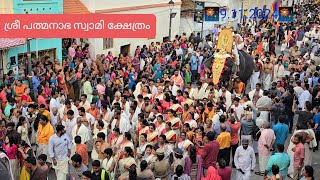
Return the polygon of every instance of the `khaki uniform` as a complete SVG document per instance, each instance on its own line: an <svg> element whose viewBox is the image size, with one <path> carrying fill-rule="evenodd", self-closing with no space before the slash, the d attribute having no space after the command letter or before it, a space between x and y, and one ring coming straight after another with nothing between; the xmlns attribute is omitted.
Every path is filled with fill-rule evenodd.
<svg viewBox="0 0 320 180"><path fill-rule="evenodd" d="M137 180L155 180L155 178L153 172L149 169L147 169L141 172L140 170L137 174Z"/></svg>
<svg viewBox="0 0 320 180"><path fill-rule="evenodd" d="M168 159L166 159L159 161L160 160L155 161L152 165L152 170L154 173L155 178L160 178L162 180L170 180L170 165Z"/></svg>
<svg viewBox="0 0 320 180"><path fill-rule="evenodd" d="M185 165L185 160L183 159L176 159L171 165L171 171L172 175L175 174L176 168L179 164L180 165L183 167L183 170Z"/></svg>

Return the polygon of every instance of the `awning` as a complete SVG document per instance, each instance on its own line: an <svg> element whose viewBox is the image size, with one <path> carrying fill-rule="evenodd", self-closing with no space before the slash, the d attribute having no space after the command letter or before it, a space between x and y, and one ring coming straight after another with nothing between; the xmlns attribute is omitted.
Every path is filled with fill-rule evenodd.
<svg viewBox="0 0 320 180"><path fill-rule="evenodd" d="M3 49L7 49L9 48L18 46L23 45L26 43L26 39L24 38L0 38L0 50Z"/></svg>

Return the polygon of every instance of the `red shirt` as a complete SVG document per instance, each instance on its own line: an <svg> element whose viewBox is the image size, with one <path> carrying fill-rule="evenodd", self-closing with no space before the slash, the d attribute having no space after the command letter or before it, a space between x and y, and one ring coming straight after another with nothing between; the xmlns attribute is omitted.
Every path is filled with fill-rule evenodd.
<svg viewBox="0 0 320 180"><path fill-rule="evenodd" d="M203 154L201 156L203 160L202 168L203 166L206 169L208 169L209 166L212 166L216 168L216 164L219 151L220 147L218 142L215 139L214 141L210 141L206 144L205 145L203 149Z"/></svg>
<svg viewBox="0 0 320 180"><path fill-rule="evenodd" d="M238 144L238 134L239 134L238 132L240 128L241 124L240 122L236 122L233 124L231 124L228 120L227 123L230 127L231 131L231 140L230 144L233 145Z"/></svg>

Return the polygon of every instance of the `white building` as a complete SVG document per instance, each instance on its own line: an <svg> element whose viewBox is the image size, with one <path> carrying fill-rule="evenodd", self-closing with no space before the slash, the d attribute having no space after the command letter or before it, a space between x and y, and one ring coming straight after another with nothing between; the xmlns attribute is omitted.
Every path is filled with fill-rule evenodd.
<svg viewBox="0 0 320 180"><path fill-rule="evenodd" d="M156 17L156 36L154 39L142 38L100 38L85 39L90 45L91 56L94 57L98 54L106 54L110 51L112 51L115 57L121 53L124 54L129 52L129 53L133 54L137 46L149 45L152 42L162 42L164 38L168 38L169 34L170 7L168 3L171 0L125 0L111 1L107 2L106 0L80 0L88 9L91 13L100 14L154 14ZM172 20L172 39L177 34L179 34L180 14L181 0L174 0L174 5L172 9L172 13L176 13L176 16Z"/></svg>

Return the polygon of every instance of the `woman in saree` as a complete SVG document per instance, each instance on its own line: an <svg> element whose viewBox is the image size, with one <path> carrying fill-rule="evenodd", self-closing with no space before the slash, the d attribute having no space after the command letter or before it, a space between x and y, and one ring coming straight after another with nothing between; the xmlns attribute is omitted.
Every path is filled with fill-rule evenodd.
<svg viewBox="0 0 320 180"><path fill-rule="evenodd" d="M155 124L153 123L152 122L149 126L149 133L147 135L147 142L151 144L152 146L156 144L158 140L159 133L156 131L155 130Z"/></svg>
<svg viewBox="0 0 320 180"><path fill-rule="evenodd" d="M15 138L11 135L5 137L5 141L2 145L3 150L5 151L9 159L13 177L14 180L18 179L19 175L19 163L17 158L18 154L18 148L15 143Z"/></svg>
<svg viewBox="0 0 320 180"><path fill-rule="evenodd" d="M63 70L59 70L58 73L57 79L58 83L58 85L60 88L65 90L65 94L66 93L68 92L66 82L65 77L64 73L65 74Z"/></svg>
<svg viewBox="0 0 320 180"><path fill-rule="evenodd" d="M161 102L161 105L163 110L163 114L165 114L165 116L168 112L169 108L172 104L171 100L170 102L170 97L169 93L165 93L164 96L163 100L159 102Z"/></svg>
<svg viewBox="0 0 320 180"><path fill-rule="evenodd" d="M123 140L123 135L120 134L120 129L118 128L114 128L113 132L113 136L110 140L110 144L113 149L113 152L116 154L119 150L120 152L120 146Z"/></svg>
<svg viewBox="0 0 320 180"><path fill-rule="evenodd" d="M178 117L182 117L181 116L183 112L183 109L178 102L177 98L173 96L172 99L172 105L168 108L176 112L176 114Z"/></svg>
<svg viewBox="0 0 320 180"><path fill-rule="evenodd" d="M110 148L106 148L108 149L105 149L103 154L104 156L104 161L103 159L101 166L102 164L102 168L106 169L105 170L110 172L111 176L112 179L114 176L114 171L116 164L116 162L114 158L112 149Z"/></svg>
<svg viewBox="0 0 320 180"><path fill-rule="evenodd" d="M185 123L183 126L183 130L181 131L186 132L187 138L192 142L193 142L195 135L195 134L190 127L189 123Z"/></svg>
<svg viewBox="0 0 320 180"><path fill-rule="evenodd" d="M20 159L20 163L22 166L22 168L20 174L19 180L30 180L30 176L29 169L28 170L24 164L24 161L27 157L32 156L34 157L33 151L31 147L24 141L22 140L20 145L19 146L18 150L20 153L21 154Z"/></svg>
<svg viewBox="0 0 320 180"><path fill-rule="evenodd" d="M153 77L154 81L157 81L155 80L162 77L161 64L159 59L158 57L156 63L153 67L154 74Z"/></svg>
<svg viewBox="0 0 320 180"><path fill-rule="evenodd" d="M155 122L156 132L158 132L158 135L164 134L165 132L165 128L166 124L164 122L163 117L162 115L158 115L156 119L158 120Z"/></svg>
<svg viewBox="0 0 320 180"><path fill-rule="evenodd" d="M181 118L182 123L184 123L187 117L190 110L190 106L188 104L184 104L183 107L183 112Z"/></svg>
<svg viewBox="0 0 320 180"><path fill-rule="evenodd" d="M22 140L27 144L30 146L31 145L30 142L28 135L29 130L28 127L29 122L28 121L25 117L21 116L19 119L19 122L17 124L17 131L21 136L21 140Z"/></svg>
<svg viewBox="0 0 320 180"><path fill-rule="evenodd" d="M201 155L202 154L204 150L203 147L204 149L205 139L206 139L205 134L203 130L200 129L204 127L199 127L201 128L196 128L195 131L195 137L193 141L194 144L196 148L197 152L197 154Z"/></svg>
<svg viewBox="0 0 320 180"><path fill-rule="evenodd" d="M157 99L159 99L161 103L161 101L162 101L164 97L163 88L160 86L158 86L157 89L157 93L151 98L151 102L153 102Z"/></svg>
<svg viewBox="0 0 320 180"><path fill-rule="evenodd" d="M142 89L142 93L141 93L143 97L144 99L144 97L148 97L150 99L152 96L150 89L148 86L144 86Z"/></svg>
<svg viewBox="0 0 320 180"><path fill-rule="evenodd" d="M173 131L171 126L171 122L167 122L165 128L165 134L164 134L166 137L167 142L171 145L172 148L174 148L177 140L177 133L176 135L175 131Z"/></svg>
<svg viewBox="0 0 320 180"><path fill-rule="evenodd" d="M178 137L180 133L181 122L180 118L177 117L174 110L170 109L168 112L168 115L166 119L166 122L170 122L172 126L172 128L177 135Z"/></svg>
<svg viewBox="0 0 320 180"><path fill-rule="evenodd" d="M125 132L123 140L120 145L120 149L119 150L121 151L118 151L119 155L119 159L122 159L125 151L125 147L131 147L129 148L134 149L134 145L131 139L131 134L129 132Z"/></svg>
<svg viewBox="0 0 320 180"><path fill-rule="evenodd" d="M184 106L184 104L188 104L190 106L195 102L193 100L189 98L189 93L185 91L183 94L183 101L181 103L182 106Z"/></svg>
<svg viewBox="0 0 320 180"><path fill-rule="evenodd" d="M76 69L69 69L69 70L66 75L66 81L68 82L67 85L68 90L69 98L75 100L75 95L73 83L78 83L76 82L77 80L76 73Z"/></svg>
<svg viewBox="0 0 320 180"><path fill-rule="evenodd" d="M133 151L131 147L126 146L124 149L124 155L123 160L122 158L119 162L119 168L120 176L123 177L128 178L129 176L129 170L132 165L136 165L136 160L135 162Z"/></svg>
<svg viewBox="0 0 320 180"><path fill-rule="evenodd" d="M183 151L183 155L184 159L188 154L189 150L189 148L194 145L193 144L187 137L186 132L181 132L181 134L177 144L177 147L181 149Z"/></svg>
<svg viewBox="0 0 320 180"><path fill-rule="evenodd" d="M189 111L184 122L184 124L188 124L190 126L188 127L192 129L190 130L193 130L198 127L198 125L195 119L195 115L194 112Z"/></svg>
<svg viewBox="0 0 320 180"><path fill-rule="evenodd" d="M140 124L140 128L137 129L139 129L138 132L139 136L143 133L148 134L149 132L149 130L148 121L144 119Z"/></svg>
<svg viewBox="0 0 320 180"><path fill-rule="evenodd" d="M201 180L202 174L204 174L200 172L202 172L202 160L201 155L199 155L198 156L197 151L195 146L191 146L189 150L189 153L185 159L185 168L184 173L188 175L193 180Z"/></svg>
<svg viewBox="0 0 320 180"><path fill-rule="evenodd" d="M144 155L147 145L149 145L149 143L147 141L147 134L145 133L143 133L140 135L139 144L136 150L137 150L136 155L136 156L139 162L140 160L141 162L143 155L144 157Z"/></svg>
<svg viewBox="0 0 320 180"><path fill-rule="evenodd" d="M18 101L19 102L21 102L21 98L24 93L24 91L28 86L24 84L21 83L23 82L19 79L20 80L16 80L16 85L14 90L16 98Z"/></svg>
<svg viewBox="0 0 320 180"><path fill-rule="evenodd" d="M21 97L21 102L24 101L28 104L27 105L31 104L35 104L34 103L31 98L30 95L30 87L29 89L28 87L24 89L24 92L22 96Z"/></svg>

